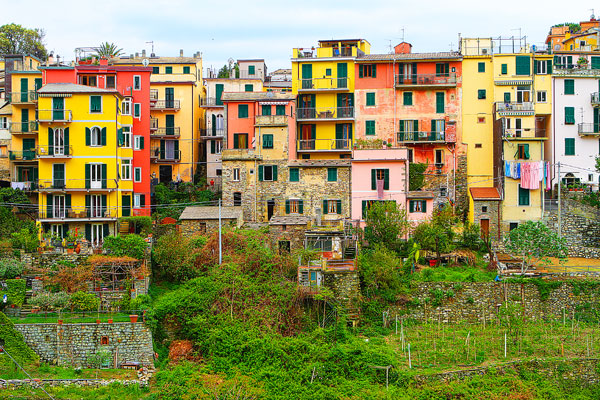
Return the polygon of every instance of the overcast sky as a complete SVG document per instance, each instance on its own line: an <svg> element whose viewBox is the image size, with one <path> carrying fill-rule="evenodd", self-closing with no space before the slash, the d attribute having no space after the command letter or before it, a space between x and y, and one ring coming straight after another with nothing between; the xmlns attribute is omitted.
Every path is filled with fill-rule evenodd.
<svg viewBox="0 0 600 400"><path fill-rule="evenodd" d="M229 59L264 58L270 71L280 68L289 68L292 47L314 47L319 39L344 38L365 38L372 44L372 53L385 53L402 40L404 29L404 39L413 44L413 52L446 51L451 47L456 51L459 33L464 37L491 37L519 35L519 27L530 43L542 44L551 25L562 22L577 22L590 19L592 2L575 2L572 8L557 0L449 1L433 0L411 1L349 0L343 1L304 1L172 0L108 0L100 1L78 0L2 0L1 24L14 22L24 26L44 28L46 35L45 43L48 49L68 60L74 59L74 48L79 47L94 47L104 41L115 42L127 55L145 49L149 54L152 46L145 42L154 41L155 54L162 56L176 56L181 48L188 57L198 50L203 53L204 67L221 67Z"/></svg>

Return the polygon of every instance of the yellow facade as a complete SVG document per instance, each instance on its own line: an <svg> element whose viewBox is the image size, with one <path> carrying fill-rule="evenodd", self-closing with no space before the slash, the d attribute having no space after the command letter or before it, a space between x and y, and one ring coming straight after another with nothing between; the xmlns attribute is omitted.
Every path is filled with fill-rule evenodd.
<svg viewBox="0 0 600 400"><path fill-rule="evenodd" d="M339 159L342 153L350 153L355 135L354 113L355 60L358 54L370 54L370 45L366 40L358 39L356 40L342 40L320 41L317 49L294 49L292 63L292 91L297 97L297 118L298 124L296 149L299 156L323 159Z"/></svg>
<svg viewBox="0 0 600 400"><path fill-rule="evenodd" d="M200 100L205 97L202 81L202 59L198 57L153 57L147 58L150 67L154 68L151 77L150 102L151 124L151 166L152 176L165 183L179 180L188 182L192 181L199 165L200 155L200 136L204 123L205 110L200 107ZM143 58L123 58L110 61L117 65L142 65Z"/></svg>
<svg viewBox="0 0 600 400"><path fill-rule="evenodd" d="M123 97L116 91L71 84L48 84L39 92L38 113L40 131L36 153L39 165L39 220L45 231L65 236L67 229L71 231L78 230L80 237L84 235L95 245L100 245L104 236L115 233L117 218L121 217L124 197L132 204L134 171L132 165L133 149L118 146L118 141L123 129L132 126L132 117L118 114L117 110ZM143 198L142 203L151 200Z"/></svg>

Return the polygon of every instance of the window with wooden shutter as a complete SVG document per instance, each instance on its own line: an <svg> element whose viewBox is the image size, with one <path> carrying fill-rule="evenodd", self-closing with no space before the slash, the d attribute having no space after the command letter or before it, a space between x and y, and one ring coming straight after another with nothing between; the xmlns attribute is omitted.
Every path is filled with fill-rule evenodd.
<svg viewBox="0 0 600 400"><path fill-rule="evenodd" d="M574 155L575 155L575 139L573 138L565 138L565 155L569 156Z"/></svg>
<svg viewBox="0 0 600 400"><path fill-rule="evenodd" d="M565 79L564 82L564 94L567 95L574 95L575 93L575 81L572 79Z"/></svg>
<svg viewBox="0 0 600 400"><path fill-rule="evenodd" d="M530 194L529 189L526 189L522 188L519 184L518 197L518 205L521 206L529 206L530 204Z"/></svg>
<svg viewBox="0 0 600 400"><path fill-rule="evenodd" d="M478 92L478 99L486 99L486 90L484 89L479 89Z"/></svg>
<svg viewBox="0 0 600 400"><path fill-rule="evenodd" d="M328 168L327 171L327 181L330 182L336 182L337 180L337 168Z"/></svg>
<svg viewBox="0 0 600 400"><path fill-rule="evenodd" d="M165 69L165 74L172 74L173 70L173 67L171 66L166 66Z"/></svg>
<svg viewBox="0 0 600 400"><path fill-rule="evenodd" d="M183 69L183 73L186 74L190 74L190 66L184 66Z"/></svg>
<svg viewBox="0 0 600 400"><path fill-rule="evenodd" d="M292 182L299 182L300 178L299 180L299 168L295 167L289 169L289 181Z"/></svg>
<svg viewBox="0 0 600 400"><path fill-rule="evenodd" d="M530 57L528 56L515 56L516 70L516 75L530 75Z"/></svg>
<svg viewBox="0 0 600 400"><path fill-rule="evenodd" d="M285 105L276 105L276 115L281 116L286 115Z"/></svg>
<svg viewBox="0 0 600 400"><path fill-rule="evenodd" d="M245 84L245 92L253 92L253 85L251 84Z"/></svg>
<svg viewBox="0 0 600 400"><path fill-rule="evenodd" d="M413 93L411 92L404 92L403 95L403 105L408 106L412 106L413 104Z"/></svg>
<svg viewBox="0 0 600 400"><path fill-rule="evenodd" d="M101 113L102 111L102 97L100 96L90 96L90 113Z"/></svg>
<svg viewBox="0 0 600 400"><path fill-rule="evenodd" d="M248 118L248 105L246 104L239 104L238 107L238 118Z"/></svg>
<svg viewBox="0 0 600 400"><path fill-rule="evenodd" d="M575 118L574 107L565 107L564 111L565 113L565 124L575 124Z"/></svg>
<svg viewBox="0 0 600 400"><path fill-rule="evenodd" d="M366 106L375 106L375 93L373 92L370 92L366 93Z"/></svg>
<svg viewBox="0 0 600 400"><path fill-rule="evenodd" d="M508 70L507 64L501 64L501 73L502 75L506 75Z"/></svg>
<svg viewBox="0 0 600 400"><path fill-rule="evenodd" d="M255 67L254 65L250 65L249 67L248 65L248 71L249 75L255 75Z"/></svg>
<svg viewBox="0 0 600 400"><path fill-rule="evenodd" d="M263 149L273 149L273 135L271 134L264 134L263 137Z"/></svg>
<svg viewBox="0 0 600 400"><path fill-rule="evenodd" d="M159 74L160 72L160 68L157 66L153 66L152 69L152 73L155 74Z"/></svg>
<svg viewBox="0 0 600 400"><path fill-rule="evenodd" d="M478 65L478 72L482 73L485 72L485 63L483 62L479 62Z"/></svg>
<svg viewBox="0 0 600 400"><path fill-rule="evenodd" d="M445 111L445 93L443 92L437 92L436 95L436 113L444 113Z"/></svg>
<svg viewBox="0 0 600 400"><path fill-rule="evenodd" d="M375 127L375 121L373 120L369 120L371 121L365 121L366 127L366 135L374 135L376 134Z"/></svg>
<svg viewBox="0 0 600 400"><path fill-rule="evenodd" d="M264 116L270 116L271 114L271 105L262 105L261 108L261 115Z"/></svg>

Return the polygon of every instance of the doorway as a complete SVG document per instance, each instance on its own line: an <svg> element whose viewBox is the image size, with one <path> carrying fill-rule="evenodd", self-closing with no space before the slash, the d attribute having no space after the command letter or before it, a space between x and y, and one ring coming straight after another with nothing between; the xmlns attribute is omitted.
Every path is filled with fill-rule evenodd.
<svg viewBox="0 0 600 400"><path fill-rule="evenodd" d="M485 238L489 237L489 230L490 220L488 219L481 219L480 221L481 235L484 239Z"/></svg>
<svg viewBox="0 0 600 400"><path fill-rule="evenodd" d="M159 166L159 182L162 183L170 183L172 180L172 166L168 165L163 165Z"/></svg>
<svg viewBox="0 0 600 400"><path fill-rule="evenodd" d="M267 220L269 221L271 219L274 214L275 206L275 201L272 199L271 199L267 201L267 213L268 215Z"/></svg>

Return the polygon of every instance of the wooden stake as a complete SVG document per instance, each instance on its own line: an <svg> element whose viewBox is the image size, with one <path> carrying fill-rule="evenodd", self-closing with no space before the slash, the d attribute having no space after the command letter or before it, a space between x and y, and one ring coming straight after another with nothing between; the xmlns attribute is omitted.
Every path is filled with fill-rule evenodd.
<svg viewBox="0 0 600 400"><path fill-rule="evenodd" d="M409 365L409 369L413 368L412 367L411 358L411 354L410 343L408 343L408 353Z"/></svg>
<svg viewBox="0 0 600 400"><path fill-rule="evenodd" d="M507 354L507 335L505 331L504 336L504 357L506 360Z"/></svg>

